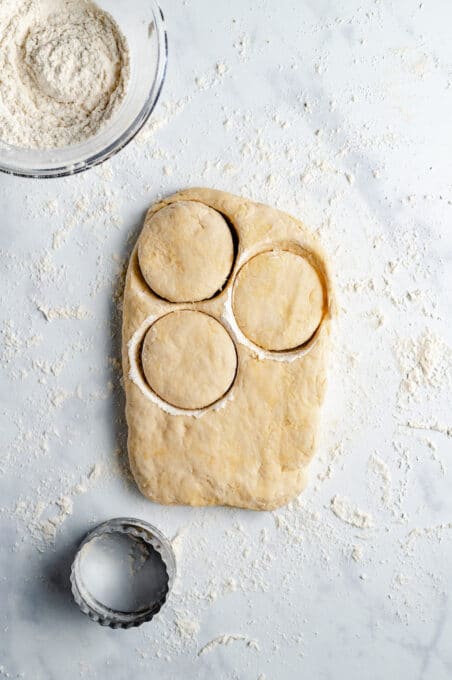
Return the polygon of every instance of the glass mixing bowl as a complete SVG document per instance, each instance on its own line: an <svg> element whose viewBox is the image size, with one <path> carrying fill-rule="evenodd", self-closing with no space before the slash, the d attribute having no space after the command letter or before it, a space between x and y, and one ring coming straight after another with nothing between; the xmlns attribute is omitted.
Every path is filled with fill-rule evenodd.
<svg viewBox="0 0 452 680"><path fill-rule="evenodd" d="M120 108L108 123L94 136L79 144L63 148L38 150L21 148L4 143L0 139L0 171L21 176L37 178L62 177L82 172L105 161L123 148L133 139L149 118L158 100L164 81L166 72L168 48L163 14L155 0L96 0L98 6L110 13L119 25L127 40L130 52L130 79L127 92Z"/></svg>

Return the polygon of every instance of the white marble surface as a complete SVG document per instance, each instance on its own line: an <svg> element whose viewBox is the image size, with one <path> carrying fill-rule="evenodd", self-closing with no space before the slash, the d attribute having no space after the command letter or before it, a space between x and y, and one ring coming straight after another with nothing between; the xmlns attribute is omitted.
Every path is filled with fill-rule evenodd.
<svg viewBox="0 0 452 680"><path fill-rule="evenodd" d="M452 520L450 420L452 206L452 55L450 43L451 4L446 0L296 0L215 3L204 0L164 0L171 52L167 84L154 118L159 124L105 167L75 178L36 182L0 176L1 231L1 408L0 678L43 680L113 678L295 680L299 678L377 680L384 678L443 680L452 677L452 616L450 596L452 565ZM113 297L120 288L120 274L147 207L158 196L189 185L213 186L281 206L312 225L331 254L341 303L319 454L312 468L310 488L292 508L262 514L226 509L163 508L144 501L125 474L123 402L116 363L119 357L119 317ZM143 517L177 539L179 579L169 605L152 623L128 633L104 630L81 615L71 600L67 575L76 544L87 530L104 519L125 514ZM330 509L331 500L337 493L372 516L372 527L363 530L342 521ZM46 320L39 308L73 308L83 304L87 318ZM198 655L209 641L225 634L242 637ZM55 538L46 536L46 520L54 517ZM87 477L97 462L100 474Z"/></svg>

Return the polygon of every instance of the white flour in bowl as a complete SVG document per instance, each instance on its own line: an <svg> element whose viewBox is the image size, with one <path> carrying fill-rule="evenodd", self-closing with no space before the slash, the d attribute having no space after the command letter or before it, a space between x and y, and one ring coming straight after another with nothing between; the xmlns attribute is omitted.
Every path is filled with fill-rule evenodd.
<svg viewBox="0 0 452 680"><path fill-rule="evenodd" d="M113 18L90 0L0 0L0 141L26 148L54 148L77 144L96 134L118 109L125 95L129 77L129 50L124 36Z"/></svg>

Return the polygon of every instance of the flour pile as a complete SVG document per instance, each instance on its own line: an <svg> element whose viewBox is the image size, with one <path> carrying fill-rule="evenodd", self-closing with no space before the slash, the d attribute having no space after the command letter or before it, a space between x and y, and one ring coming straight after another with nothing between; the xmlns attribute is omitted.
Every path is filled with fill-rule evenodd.
<svg viewBox="0 0 452 680"><path fill-rule="evenodd" d="M54 148L77 144L96 134L115 113L124 99L129 78L129 53L126 41L114 19L90 0L0 0L0 140L24 148Z"/></svg>

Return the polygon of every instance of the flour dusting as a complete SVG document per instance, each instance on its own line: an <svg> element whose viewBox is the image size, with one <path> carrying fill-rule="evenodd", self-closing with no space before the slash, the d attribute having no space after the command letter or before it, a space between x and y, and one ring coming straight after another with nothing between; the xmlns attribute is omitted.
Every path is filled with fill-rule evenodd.
<svg viewBox="0 0 452 680"><path fill-rule="evenodd" d="M225 634L215 638L202 647L198 653L198 656L202 656L210 652L215 648L219 646L226 646L236 641L242 641L246 643L246 646L252 649L259 650L259 646L256 640L248 638L247 636L240 634Z"/></svg>
<svg viewBox="0 0 452 680"><path fill-rule="evenodd" d="M343 521L359 528L370 528L372 525L372 517L367 513L358 508L353 506L347 498L336 495L331 499L331 509L336 516Z"/></svg>

